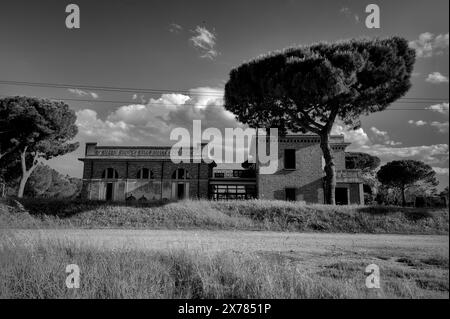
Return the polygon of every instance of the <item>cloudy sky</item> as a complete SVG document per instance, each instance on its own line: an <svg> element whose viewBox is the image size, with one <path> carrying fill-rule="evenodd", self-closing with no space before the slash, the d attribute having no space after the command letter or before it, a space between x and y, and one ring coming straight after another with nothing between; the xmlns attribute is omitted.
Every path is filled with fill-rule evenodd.
<svg viewBox="0 0 450 319"><path fill-rule="evenodd" d="M449 0L417 1L347 1L325 0L303 1L288 0L248 1L180 1L110 1L38 1L4 0L0 12L0 95L23 95L64 99L77 112L79 131L77 138L82 143L88 141L106 145L170 145L169 134L174 127L191 127L193 119L201 119L204 127L235 127L239 125L230 114L223 109L221 96L230 70L244 61L270 51L298 44L309 44L320 40L331 41L363 36L384 36L397 35L405 37L416 50L418 55L412 80L413 86L403 101L393 104L388 110L362 118L362 128L352 132L337 123L334 133L344 134L352 144L349 150L362 151L379 156L383 162L408 158L422 160L436 169L442 186L448 185L449 150L449 55ZM52 166L62 172L81 177L82 163L76 159L84 155L83 144L78 151L51 161ZM65 5L75 2L81 9L81 29L70 30L65 27ZM381 29L367 29L365 25L365 6L370 3L377 3L381 10ZM66 84L60 87L1 84L1 81ZM116 87L122 90L104 90L109 87Z"/></svg>

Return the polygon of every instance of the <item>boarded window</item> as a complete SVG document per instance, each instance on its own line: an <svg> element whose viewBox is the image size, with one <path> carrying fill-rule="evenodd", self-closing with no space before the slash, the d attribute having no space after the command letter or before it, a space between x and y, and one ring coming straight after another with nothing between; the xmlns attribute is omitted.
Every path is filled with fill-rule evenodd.
<svg viewBox="0 0 450 319"><path fill-rule="evenodd" d="M107 179L117 179L118 177L118 172L113 168L108 168L104 170L102 174L102 178Z"/></svg>
<svg viewBox="0 0 450 319"><path fill-rule="evenodd" d="M285 149L284 152L284 168L287 169L296 169L296 158L295 149Z"/></svg>
<svg viewBox="0 0 450 319"><path fill-rule="evenodd" d="M190 177L189 173L185 169L179 168L180 169L176 169L172 174L172 179L190 179Z"/></svg>
<svg viewBox="0 0 450 319"><path fill-rule="evenodd" d="M153 175L152 171L147 168L143 168L139 170L137 175L137 179L153 179Z"/></svg>

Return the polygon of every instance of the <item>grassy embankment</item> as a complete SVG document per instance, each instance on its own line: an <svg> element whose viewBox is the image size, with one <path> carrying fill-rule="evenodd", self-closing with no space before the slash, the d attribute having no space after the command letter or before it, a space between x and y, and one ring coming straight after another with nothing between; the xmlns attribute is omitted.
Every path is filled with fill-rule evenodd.
<svg viewBox="0 0 450 319"><path fill-rule="evenodd" d="M92 228L137 228L160 229L201 229L294 231L303 232L385 233L424 234L448 234L449 214L448 209L404 208L398 207L375 207L310 205L290 202L253 200L249 201L226 201L218 202L204 201L185 201L158 205L134 206L127 206L123 204L109 204L98 202L21 200L25 210L21 210L10 203L0 202L0 228L53 228L57 227Z"/></svg>

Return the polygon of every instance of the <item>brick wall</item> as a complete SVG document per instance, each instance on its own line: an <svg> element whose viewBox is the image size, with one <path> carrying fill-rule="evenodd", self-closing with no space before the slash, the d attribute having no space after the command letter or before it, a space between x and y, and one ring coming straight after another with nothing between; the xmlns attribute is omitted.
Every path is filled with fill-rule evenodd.
<svg viewBox="0 0 450 319"><path fill-rule="evenodd" d="M322 152L318 138L308 137L303 138L293 137L287 137L285 138L280 138L278 145L278 170L273 174L260 174L258 178L258 188L259 198L264 199L268 199L285 200L285 188L296 188L296 200L314 203L324 203L323 182L323 165ZM296 149L296 169L292 170L284 169L284 149ZM335 149L334 152L336 170L345 169L345 154L343 149Z"/></svg>
<svg viewBox="0 0 450 319"><path fill-rule="evenodd" d="M211 169L207 163L185 163L175 164L170 161L119 161L103 159L101 160L87 159L84 163L83 177L85 181L83 185L82 194L83 198L89 198L96 199L101 198L104 193L105 182L89 182L88 179L102 179L102 174L108 168L112 167L117 171L119 180L124 179L135 180L140 169L147 168L152 171L153 176L153 180L148 182L138 181L129 181L128 185L123 181L115 181L114 190L114 196L115 200L124 200L126 191L131 194L137 199L144 195L147 199L161 199L161 179L163 179L163 198L170 199L171 195L171 182L173 173L177 168L182 168L189 172L190 179L185 181L189 184L189 197L194 198L200 197L207 198L208 194L208 178L211 173ZM158 187L158 191L157 197L155 191Z"/></svg>

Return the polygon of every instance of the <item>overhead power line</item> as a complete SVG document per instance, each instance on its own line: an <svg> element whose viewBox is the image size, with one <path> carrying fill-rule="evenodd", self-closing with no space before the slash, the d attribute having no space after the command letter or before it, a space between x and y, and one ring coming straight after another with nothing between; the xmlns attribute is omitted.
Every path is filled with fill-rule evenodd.
<svg viewBox="0 0 450 319"><path fill-rule="evenodd" d="M219 97L223 97L222 94L205 91L180 90L176 89L160 89L150 88L146 89L142 88L118 87L75 84L46 83L37 82L19 81L0 80L0 84L9 85L20 86L41 87L56 88L75 89L79 89L103 91L117 92L140 93L151 93L155 94L174 93L180 93L188 95L197 95ZM441 98L415 97L405 97L399 99L409 103L416 101L415 103L426 103L430 101L445 101L449 99L448 97Z"/></svg>
<svg viewBox="0 0 450 319"><path fill-rule="evenodd" d="M193 92L190 90L184 90L162 89L151 89L135 88L121 87L99 86L86 85L76 84L62 84L48 83L28 82L10 81L0 80L0 84L21 86L40 87L58 88L77 89L93 90L102 91L119 92L138 93L154 93L158 94L171 93L180 93L188 95L221 96L223 95L212 92L207 92L203 91Z"/></svg>

